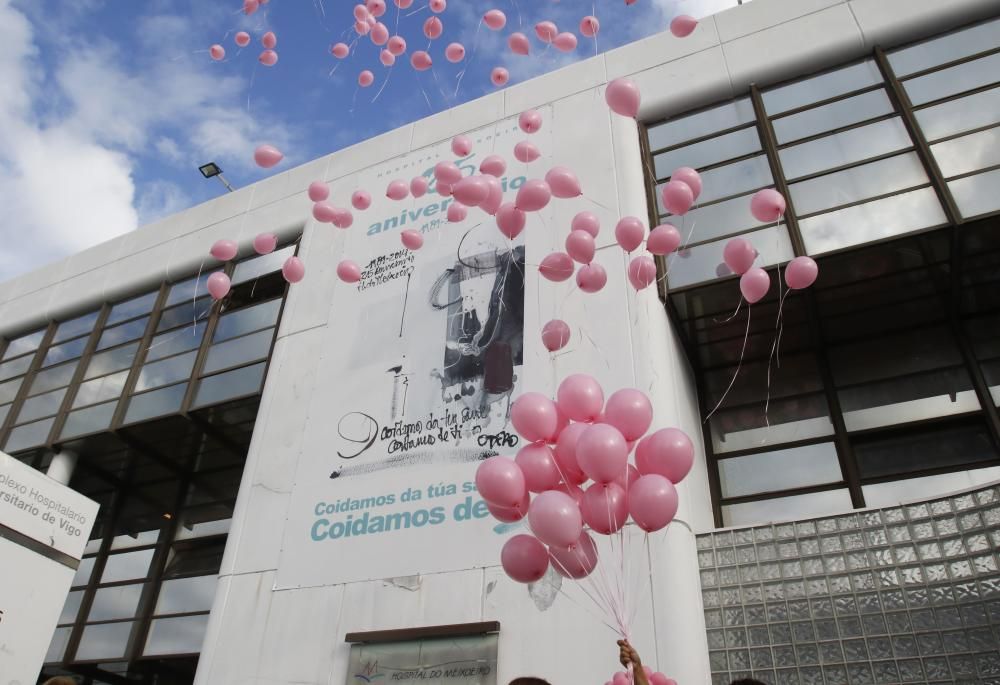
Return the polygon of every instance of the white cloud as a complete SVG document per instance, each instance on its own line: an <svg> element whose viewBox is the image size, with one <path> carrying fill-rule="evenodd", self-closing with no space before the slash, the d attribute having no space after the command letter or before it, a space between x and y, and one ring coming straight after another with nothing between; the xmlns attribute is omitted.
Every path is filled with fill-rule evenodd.
<svg viewBox="0 0 1000 685"><path fill-rule="evenodd" d="M137 202L139 221L143 225L151 223L189 207L191 203L190 199L184 191L176 184L165 181L155 181L145 185Z"/></svg>

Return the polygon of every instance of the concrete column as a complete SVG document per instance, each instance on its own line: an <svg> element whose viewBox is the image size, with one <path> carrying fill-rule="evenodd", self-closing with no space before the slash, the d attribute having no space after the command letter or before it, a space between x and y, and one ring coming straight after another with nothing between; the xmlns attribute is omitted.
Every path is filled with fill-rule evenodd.
<svg viewBox="0 0 1000 685"><path fill-rule="evenodd" d="M47 476L63 485L68 485L73 474L77 463L78 457L77 453L71 450L64 449L54 455L47 471Z"/></svg>

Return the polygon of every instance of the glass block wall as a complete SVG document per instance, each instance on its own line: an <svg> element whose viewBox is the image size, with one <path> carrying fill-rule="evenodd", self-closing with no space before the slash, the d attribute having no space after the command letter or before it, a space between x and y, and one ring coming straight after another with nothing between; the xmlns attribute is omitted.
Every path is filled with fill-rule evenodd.
<svg viewBox="0 0 1000 685"><path fill-rule="evenodd" d="M857 685L871 683L1000 683L1000 488L996 485L930 501L794 522L719 531L698 536L698 552L713 684L727 685L736 678L751 677L773 684Z"/></svg>

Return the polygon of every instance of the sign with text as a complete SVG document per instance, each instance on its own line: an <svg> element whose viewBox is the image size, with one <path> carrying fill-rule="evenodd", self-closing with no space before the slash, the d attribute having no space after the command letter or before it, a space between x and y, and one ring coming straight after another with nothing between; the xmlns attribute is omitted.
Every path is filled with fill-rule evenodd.
<svg viewBox="0 0 1000 685"><path fill-rule="evenodd" d="M498 635L484 635L442 639L434 639L376 644L354 644L351 649L346 685L386 685L394 683L413 682L425 685L496 685Z"/></svg>

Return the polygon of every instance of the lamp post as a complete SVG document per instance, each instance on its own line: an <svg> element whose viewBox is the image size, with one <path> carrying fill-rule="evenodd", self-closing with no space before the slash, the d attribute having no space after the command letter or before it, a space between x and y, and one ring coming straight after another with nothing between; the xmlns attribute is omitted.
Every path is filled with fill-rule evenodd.
<svg viewBox="0 0 1000 685"><path fill-rule="evenodd" d="M234 192L234 188L232 186L225 178L220 167L215 162L209 162L199 167L199 170L204 178L208 179L216 176L223 184L229 192Z"/></svg>

